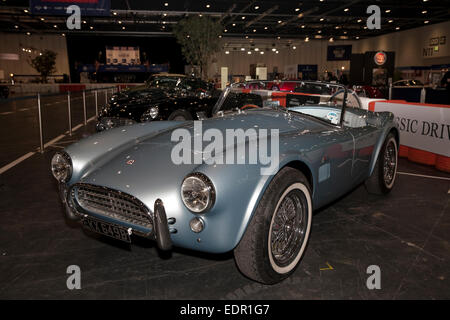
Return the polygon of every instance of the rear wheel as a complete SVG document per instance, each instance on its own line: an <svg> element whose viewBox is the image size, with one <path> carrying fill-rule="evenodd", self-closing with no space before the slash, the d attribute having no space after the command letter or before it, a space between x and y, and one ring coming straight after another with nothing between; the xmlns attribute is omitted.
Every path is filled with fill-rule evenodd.
<svg viewBox="0 0 450 320"><path fill-rule="evenodd" d="M307 180L301 172L292 168L284 168L275 177L266 190L244 235L234 252L236 262L241 272L248 277L256 281L267 284L273 284L283 280L291 275L294 271L302 257L307 245L311 228L312 214L312 204L310 188Z"/></svg>
<svg viewBox="0 0 450 320"><path fill-rule="evenodd" d="M378 194L385 194L389 193L392 189L395 183L398 163L398 148L396 140L394 135L391 132L387 137L383 145L379 155L373 172L369 179L366 180L365 185L369 193Z"/></svg>

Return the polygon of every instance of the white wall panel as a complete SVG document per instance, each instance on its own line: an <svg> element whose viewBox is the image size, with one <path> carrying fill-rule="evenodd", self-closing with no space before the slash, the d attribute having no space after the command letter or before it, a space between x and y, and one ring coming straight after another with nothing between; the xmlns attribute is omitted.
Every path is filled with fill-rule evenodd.
<svg viewBox="0 0 450 320"><path fill-rule="evenodd" d="M30 54L33 57L37 55L33 53L32 54L22 51L22 48L35 48L37 52L47 49L51 50L57 53L56 62L56 69L55 74L69 74L69 67L66 42L66 38L60 35L33 35L6 33L0 33L0 53L13 53L19 55L19 61L7 60L0 59L0 70L4 70L5 74L5 77L9 78L9 74L12 73L22 75L39 75L27 62L27 58Z"/></svg>

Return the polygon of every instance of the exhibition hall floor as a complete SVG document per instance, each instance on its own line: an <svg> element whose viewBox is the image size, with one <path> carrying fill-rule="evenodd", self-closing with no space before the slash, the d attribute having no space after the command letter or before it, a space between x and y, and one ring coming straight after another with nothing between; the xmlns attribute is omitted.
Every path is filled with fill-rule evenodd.
<svg viewBox="0 0 450 320"><path fill-rule="evenodd" d="M428 167L401 160L396 186L390 195L383 197L368 195L362 186L315 214L310 242L303 260L293 275L282 283L272 286L261 285L243 277L236 267L231 253L217 256L177 249L170 254L160 253L152 242L139 239L131 246L85 232L78 226L67 222L63 215L63 208L58 196L56 183L49 169L50 159L55 151L93 131L92 121L87 128L80 128L74 136L65 138L47 149L44 154L37 153L0 175L0 299L246 299L450 299L450 175ZM69 290L65 284L69 276L66 272L69 265L78 265L81 270L81 290ZM368 278L367 267L377 265L381 273L381 289L369 290L366 284Z"/></svg>

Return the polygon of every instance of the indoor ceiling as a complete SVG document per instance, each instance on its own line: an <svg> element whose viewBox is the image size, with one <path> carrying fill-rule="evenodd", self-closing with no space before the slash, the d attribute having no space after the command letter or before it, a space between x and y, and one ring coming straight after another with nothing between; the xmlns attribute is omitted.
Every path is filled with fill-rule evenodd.
<svg viewBox="0 0 450 320"><path fill-rule="evenodd" d="M356 0L350 1L328 0L293 1L281 0L273 1L233 0L210 1L198 0L122 0L111 0L111 15L107 17L83 17L81 30L73 31L67 30L64 16L39 16L29 13L29 0L0 0L0 31L31 33L57 33L64 35L71 33L95 33L100 35L145 36L170 36L172 26L185 16L190 15L212 16L221 20L224 27L223 37L261 38L306 39L360 39L446 21L450 21L450 0L390 0L386 1L368 0ZM366 12L369 6L375 4L381 8L381 30L371 30L366 27L366 21L369 16Z"/></svg>

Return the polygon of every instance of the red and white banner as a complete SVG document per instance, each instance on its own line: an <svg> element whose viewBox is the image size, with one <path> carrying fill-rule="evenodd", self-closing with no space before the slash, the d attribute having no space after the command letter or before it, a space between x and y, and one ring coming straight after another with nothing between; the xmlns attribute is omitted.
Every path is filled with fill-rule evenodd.
<svg viewBox="0 0 450 320"><path fill-rule="evenodd" d="M400 131L400 139L401 145L430 152L439 155L450 157L450 105L444 105L422 104L399 101L378 101L370 104L369 110L378 112L385 111L393 112Z"/></svg>

